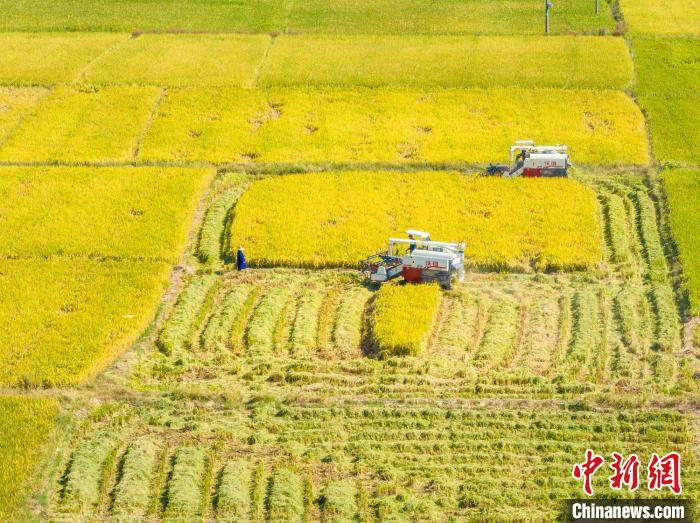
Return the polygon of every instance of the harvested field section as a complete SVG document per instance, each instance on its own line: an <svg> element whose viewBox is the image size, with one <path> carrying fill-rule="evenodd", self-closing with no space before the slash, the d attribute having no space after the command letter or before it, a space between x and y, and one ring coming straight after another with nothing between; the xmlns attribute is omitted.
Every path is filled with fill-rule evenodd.
<svg viewBox="0 0 700 523"><path fill-rule="evenodd" d="M121 478L109 473L130 456L130 450L148 434L161 440L169 450L163 454L169 464L167 478L161 483L155 470L150 478L157 489L145 489L143 502L162 506L148 517L154 521L173 521L213 514L221 521L331 521L347 516L373 517L379 514L432 520L476 518L483 519L522 519L536 515L539 520L550 520L558 513L561 501L580 493L580 485L567 474L559 473L579 461L590 444L609 460L611 452L636 453L645 463L653 452L679 451L683 454L684 487L694 496L698 465L693 453L692 419L687 414L663 409L606 411L586 407L573 410L548 402L532 405L503 402L496 411L492 406L468 407L455 405L446 416L445 409L423 405L357 405L327 401L322 405L287 404L254 406L233 432L225 409L213 402L205 419L197 417L195 401L179 399L152 405L135 405L126 417L122 411L96 423L76 445L64 476L71 477L73 463L82 466L82 455L93 456L92 474L84 476L83 492L103 491L102 477L116 476L113 491L120 491ZM99 458L112 446L106 443L115 427L120 427L124 438L111 466ZM112 516L111 507L98 504L97 510L83 512L83 517ZM599 474L593 477L594 493L606 489L607 474ZM520 485L537 485L542 495L534 496ZM52 513L62 510L60 498L52 500ZM261 439L269 444L250 443L250 438ZM651 497L665 497L671 494L656 492Z"/></svg>
<svg viewBox="0 0 700 523"><path fill-rule="evenodd" d="M12 396L0 396L0 450L0 518L6 521L17 521L25 518L23 506L27 496L27 488L32 490L36 487L29 483L53 436L58 407L57 402L53 399Z"/></svg>
<svg viewBox="0 0 700 523"><path fill-rule="evenodd" d="M154 85L167 87L180 86L223 86L246 87L251 83L270 43L270 36L266 35L164 34L145 34L129 40L112 52L104 55L92 64L86 72L83 81L92 84L123 84Z"/></svg>
<svg viewBox="0 0 700 523"><path fill-rule="evenodd" d="M41 257L55 255L124 258L140 258L173 262L177 260L183 248L194 210L213 172L204 169L43 167L31 168L7 167L0 169L0 210L3 226L0 230L0 257Z"/></svg>
<svg viewBox="0 0 700 523"><path fill-rule="evenodd" d="M429 231L433 237L466 242L466 262L472 266L520 271L558 269L565 270L589 267L601 259L601 233L594 193L589 188L569 180L514 180L492 179L441 172L409 173L343 172L265 178L256 182L240 199L235 209L231 226L230 246L244 245L251 264L258 266L355 267L360 258L386 249L387 238L403 236L406 229L413 228ZM441 201L441 212L436 214L432 205ZM553 205L549 202L566 202L566 205Z"/></svg>
<svg viewBox="0 0 700 523"><path fill-rule="evenodd" d="M394 162L465 162L482 163L506 159L508 147L525 134L537 142L558 142L567 144L579 163L646 165L648 157L643 117L636 105L622 92L502 89L480 90L443 90L428 94L416 91L383 89L365 90L271 90L267 92L230 89L179 89L168 91L144 140L138 159L142 161L279 162ZM522 106L530 109L523 114Z"/></svg>
<svg viewBox="0 0 700 523"><path fill-rule="evenodd" d="M10 88L0 87L0 145L2 145L17 125L19 125L22 119L49 91L42 88Z"/></svg>
<svg viewBox="0 0 700 523"><path fill-rule="evenodd" d="M140 134L146 126L153 108L160 94L160 89L153 87L111 87L99 90L58 87L29 114L24 117L18 128L13 131L0 150L0 161L33 163L48 162L92 162L131 161Z"/></svg>
<svg viewBox="0 0 700 523"><path fill-rule="evenodd" d="M93 60L113 46L129 37L125 34L95 33L88 34L66 33L0 33L0 44L3 54L0 64L0 85L51 85L61 83L69 83L77 79L82 70Z"/></svg>
<svg viewBox="0 0 700 523"><path fill-rule="evenodd" d="M0 383L9 386L57 386L77 383L91 377L131 344L147 325L161 296L170 265L163 262L130 261L126 262L57 259L0 260L0 323L6 326L0 333Z"/></svg>
<svg viewBox="0 0 700 523"><path fill-rule="evenodd" d="M617 38L566 36L531 37L509 36L493 37L349 36L283 35L276 40L261 74L259 84L267 86L344 86L387 87L539 87L613 89L624 89L632 77L632 63L623 39Z"/></svg>

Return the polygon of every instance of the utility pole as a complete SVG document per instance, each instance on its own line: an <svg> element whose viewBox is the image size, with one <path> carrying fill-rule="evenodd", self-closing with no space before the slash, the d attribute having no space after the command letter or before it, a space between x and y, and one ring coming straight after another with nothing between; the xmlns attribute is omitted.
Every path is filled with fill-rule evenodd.
<svg viewBox="0 0 700 523"><path fill-rule="evenodd" d="M549 12L553 5L549 0L545 0L545 34L549 34Z"/></svg>
<svg viewBox="0 0 700 523"><path fill-rule="evenodd" d="M599 0L596 0L595 7L595 12L597 16L599 13Z"/></svg>

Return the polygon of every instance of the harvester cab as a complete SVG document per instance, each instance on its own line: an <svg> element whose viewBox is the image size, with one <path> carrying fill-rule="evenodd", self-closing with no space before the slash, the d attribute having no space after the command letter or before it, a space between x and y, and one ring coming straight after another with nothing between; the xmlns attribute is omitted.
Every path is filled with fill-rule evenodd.
<svg viewBox="0 0 700 523"><path fill-rule="evenodd" d="M510 165L495 164L489 163L484 174L511 178L520 176L529 177L568 177L568 170L572 165L569 159L567 145L536 145L530 140L523 140L510 147Z"/></svg>
<svg viewBox="0 0 700 523"><path fill-rule="evenodd" d="M371 282L382 283L401 276L408 282L416 283L436 281L446 288L450 288L455 280L462 282L464 278L464 243L439 242L431 240L428 232L414 230L406 230L408 238L389 238L388 250L372 255L360 263L360 269L363 276Z"/></svg>

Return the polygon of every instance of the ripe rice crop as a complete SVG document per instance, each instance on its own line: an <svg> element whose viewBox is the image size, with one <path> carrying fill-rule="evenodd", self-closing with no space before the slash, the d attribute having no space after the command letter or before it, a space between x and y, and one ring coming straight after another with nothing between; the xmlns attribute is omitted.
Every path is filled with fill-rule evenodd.
<svg viewBox="0 0 700 523"><path fill-rule="evenodd" d="M0 33L0 47L3 51L3 56L0 62L0 84L9 85L47 85L72 82L77 79L82 70L93 60L112 46L127 39L127 35L104 33L81 34L71 33Z"/></svg>
<svg viewBox="0 0 700 523"><path fill-rule="evenodd" d="M700 214L697 205L700 200L700 171L696 170L677 169L667 170L662 174L670 211L670 225L674 239L678 246L683 267L683 273L691 304L693 315L700 315Z"/></svg>
<svg viewBox="0 0 700 523"><path fill-rule="evenodd" d="M137 147L140 134L148 122L152 110L161 92L156 87L108 87L101 90L83 90L67 87L58 87L32 111L24 117L20 125L11 134L0 149L0 160L16 162L92 162L127 161L132 158Z"/></svg>
<svg viewBox="0 0 700 523"><path fill-rule="evenodd" d="M697 96L659 96L653 95L640 97L639 102L646 113L650 124L652 148L657 159L663 162L672 162L699 165L700 161L700 151L696 145L696 141L700 127L700 104Z"/></svg>
<svg viewBox="0 0 700 523"><path fill-rule="evenodd" d="M45 88L12 88L0 87L0 145L2 145L11 132L16 126L24 114L25 114L39 102L48 92Z"/></svg>
<svg viewBox="0 0 700 523"><path fill-rule="evenodd" d="M256 266L355 267L360 259L386 248L388 238L402 236L407 228L414 228L429 231L434 239L466 242L466 261L473 265L493 268L526 270L531 266L537 269L568 269L588 267L601 259L601 232L594 194L591 189L570 180L554 180L498 179L446 173L343 172L306 175L290 175L263 179L254 183L237 204L231 226L231 246L245 246L250 263ZM440 212L434 211L436 202L440 202ZM566 202L565 206L551 202Z"/></svg>
<svg viewBox="0 0 700 523"><path fill-rule="evenodd" d="M262 91L230 89L176 89L168 91L142 144L138 161L207 161L217 163L244 162L393 162L461 162L482 163L507 160L509 146L517 139L530 138L538 142L566 142L576 163L645 165L648 161L644 119L637 106L623 92L541 89L440 90L429 94L421 91L388 89L323 90L303 89Z"/></svg>
<svg viewBox="0 0 700 523"><path fill-rule="evenodd" d="M700 6L693 0L620 0L620 8L624 15L625 21L629 26L630 32L634 34L669 34L676 35L685 34L696 35L700 34L700 25L698 21L700 17Z"/></svg>
<svg viewBox="0 0 700 523"><path fill-rule="evenodd" d="M398 356L416 356L424 351L435 317L440 297L439 286L435 284L413 285L383 285L377 294L370 321L373 342L381 355L385 357Z"/></svg>
<svg viewBox="0 0 700 523"><path fill-rule="evenodd" d="M623 89L632 79L632 63L623 39L580 36L427 37L423 36L371 36L283 35L276 40L262 70L259 83L266 86L465 87L544 87L610 89Z"/></svg>
<svg viewBox="0 0 700 523"><path fill-rule="evenodd" d="M0 260L0 323L5 326L0 333L0 384L12 386L52 386L73 384L90 378L130 345L147 325L160 298L169 272L169 264L158 261L100 261L52 258L47 260L35 259Z"/></svg>
<svg viewBox="0 0 700 523"><path fill-rule="evenodd" d="M379 33L420 34L469 34L485 32L499 34L527 33L540 34L542 30L541 1L527 0L516 3L498 0L486 3L475 0L444 0L440 2L425 0L386 0L367 2L351 0L306 0L290 3L277 1L249 3L233 3L216 0L197 0L194 10L192 3L184 0L157 0L146 2L126 2L115 7L112 2L103 0L74 0L68 3L37 0L1 0L0 7L4 15L0 21L0 31L97 31L174 30L217 32L285 32L359 34ZM561 0L552 19L551 31L559 33L584 32L595 34L612 29L613 21L608 9L603 8L597 16L588 3L580 0Z"/></svg>
<svg viewBox="0 0 700 523"><path fill-rule="evenodd" d="M25 500L32 476L42 457L46 446L52 438L58 405L54 399L13 396L0 396L0 431L3 435L0 439L0 519L7 521L17 521L25 519L20 511ZM7 328L8 324L3 323Z"/></svg>
<svg viewBox="0 0 700 523"><path fill-rule="evenodd" d="M679 94L697 94L700 90L700 39L694 38L636 38L633 42L633 49L635 54L636 82L635 90L638 94L647 95L654 94L662 96L673 96Z"/></svg>
<svg viewBox="0 0 700 523"><path fill-rule="evenodd" d="M90 168L56 167L26 168L9 167L0 169L0 191L4 196L0 201L0 213L4 225L0 229L0 256L40 257L53 255L156 259L175 262L180 255L189 230L191 217L205 187L213 173L203 169L136 168Z"/></svg>
<svg viewBox="0 0 700 523"><path fill-rule="evenodd" d="M256 35L216 34L146 34L128 40L112 52L103 55L86 70L83 82L95 84L126 84L172 86L248 86L252 81L269 45L270 36L262 34Z"/></svg>

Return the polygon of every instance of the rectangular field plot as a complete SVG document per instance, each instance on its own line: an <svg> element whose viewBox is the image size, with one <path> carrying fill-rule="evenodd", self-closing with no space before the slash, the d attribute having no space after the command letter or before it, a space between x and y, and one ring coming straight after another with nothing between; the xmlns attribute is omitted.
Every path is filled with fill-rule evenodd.
<svg viewBox="0 0 700 523"><path fill-rule="evenodd" d="M30 480L41 459L46 446L51 438L58 409L57 402L52 399L11 396L0 396L0 449L0 518L6 521L15 521L24 520L28 515L17 513L26 495L24 491L29 485Z"/></svg>
<svg viewBox="0 0 700 523"><path fill-rule="evenodd" d="M625 42L620 38L555 36L545 37L462 37L364 36L358 37L301 35L297 36L281 36L275 41L261 74L259 84L271 86L334 86L467 87L542 87L623 89L632 79L632 64Z"/></svg>
<svg viewBox="0 0 700 523"><path fill-rule="evenodd" d="M679 249L691 302L693 314L700 316L700 170L676 169L663 172L663 178L670 209L670 223L673 235Z"/></svg>
<svg viewBox="0 0 700 523"><path fill-rule="evenodd" d="M512 2L498 0L485 3L477 0L445 0L438 2L427 0L306 0L295 2L284 0L260 0L253 2L222 2L218 0L156 0L149 2L121 2L117 5L111 0L75 0L60 2L46 2L42 0L1 0L0 5L0 31L92 31L181 30L218 32L296 32L373 34L458 34L479 33L514 34L542 34L542 2L531 0ZM585 32L597 34L602 30L611 30L615 22L605 6L600 15L596 15L586 0L561 0L552 19L552 30L558 33Z"/></svg>
<svg viewBox="0 0 700 523"><path fill-rule="evenodd" d="M259 266L319 267L328 266L355 267L360 259L385 249L389 237L400 237L409 227L429 231L434 239L466 241L466 262L480 267L525 270L531 266L540 269L571 269L588 267L601 259L601 233L594 193L591 189L569 180L511 180L468 177L453 173L436 173L347 172L273 177L256 182L240 199L236 207L230 231L232 248L243 245L252 264Z"/></svg>
<svg viewBox="0 0 700 523"><path fill-rule="evenodd" d="M128 261L127 262L55 259L33 259L0 260L0 321L4 327L0 333L0 383L7 386L58 386L78 383L93 376L132 343L149 322L163 291L169 268L165 262Z"/></svg>
<svg viewBox="0 0 700 523"><path fill-rule="evenodd" d="M133 168L70 168L66 167L22 168L0 168L0 193L5 196L0 201L0 214L3 226L0 230L0 257L24 257L57 255L155 259L175 262L181 253L195 208L212 173L204 169Z"/></svg>
<svg viewBox="0 0 700 523"><path fill-rule="evenodd" d="M652 148L657 159L663 162L674 162L696 165L700 164L700 151L697 146L697 138L700 133L700 97L691 95L685 96L663 96L652 95L639 97L640 104L646 113L650 124Z"/></svg>
<svg viewBox="0 0 700 523"><path fill-rule="evenodd" d="M15 162L93 162L126 161L133 157L140 135L147 124L160 93L157 87L129 87L107 88L100 90L80 90L59 86L30 113L26 116L0 149L0 160Z"/></svg>
<svg viewBox="0 0 700 523"><path fill-rule="evenodd" d="M507 159L508 147L517 139L530 138L538 142L566 143L570 148L574 162L598 164L647 164L648 158L643 116L636 106L624 93L615 91L520 90L502 89L480 90L443 90L431 93L403 90L273 90L266 92L230 89L177 89L168 91L144 140L138 159L144 161L277 162L467 162L482 163Z"/></svg>
<svg viewBox="0 0 700 523"><path fill-rule="evenodd" d="M698 469L692 441L696 415L671 409L607 409L577 405L576 409L549 402L502 402L473 406L457 403L441 407L439 401L429 404L367 404L357 400L344 404L329 398L321 404L290 402L277 406L253 407L251 415L231 423L232 411L210 401L205 422L193 416L203 406L189 399L166 400L136 406L116 404L113 412L88 425L71 447L70 460L61 468L64 496L52 496L49 512L55 519L117 517L129 506L132 516L154 511L151 521L198 520L205 514L218 521L304 521L304 514L311 514L310 521L374 521L378 512L388 521L554 521L560 515L563 500L581 495L581 484L570 476L572 464L581 462L589 446L611 461L611 452L636 453L644 465L654 453L679 452L683 458L683 489L696 500ZM591 479L595 494L609 491L608 473L602 469ZM666 489L643 494L655 498L674 496ZM114 492L114 503L99 494L104 491ZM263 439L266 445L252 445L246 441ZM59 492L62 483L58 481L48 487Z"/></svg>
<svg viewBox="0 0 700 523"><path fill-rule="evenodd" d="M647 95L652 94L663 96L698 94L700 90L700 39L663 38L640 38L633 41L633 49L635 54L636 76L636 89L637 94Z"/></svg>
<svg viewBox="0 0 700 523"><path fill-rule="evenodd" d="M694 0L620 0L620 8L632 34L668 34L678 35L682 34L695 35L700 35L700 4Z"/></svg>
<svg viewBox="0 0 700 523"><path fill-rule="evenodd" d="M0 61L0 84L11 85L43 85L72 82L89 63L112 46L127 39L127 35L112 34L40 33L0 33L0 47L2 54Z"/></svg>
<svg viewBox="0 0 700 523"><path fill-rule="evenodd" d="M45 88L12 88L0 87L0 145L4 142L12 131L18 124L23 116L35 106L48 92Z"/></svg>
<svg viewBox="0 0 700 523"><path fill-rule="evenodd" d="M270 35L179 35L146 34L129 40L112 52L105 55L91 65L82 80L87 83L100 84L129 84L171 86L248 86L252 81L270 43Z"/></svg>

